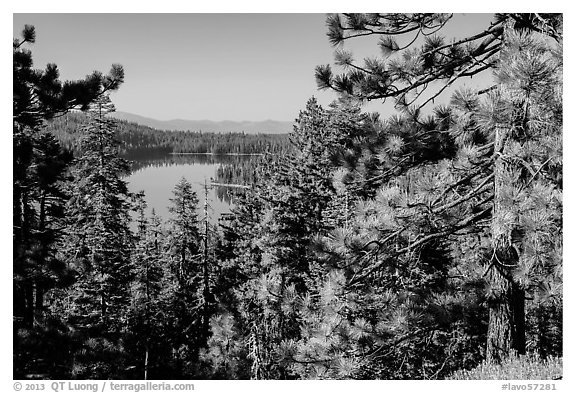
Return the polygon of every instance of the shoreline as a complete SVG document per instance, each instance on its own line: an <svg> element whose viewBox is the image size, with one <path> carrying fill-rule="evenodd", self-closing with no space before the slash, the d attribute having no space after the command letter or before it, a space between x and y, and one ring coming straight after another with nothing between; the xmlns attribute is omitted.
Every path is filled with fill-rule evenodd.
<svg viewBox="0 0 576 393"><path fill-rule="evenodd" d="M170 152L169 155L202 155L223 156L262 156L265 154L263 153L216 153L200 152L194 153L196 152Z"/></svg>

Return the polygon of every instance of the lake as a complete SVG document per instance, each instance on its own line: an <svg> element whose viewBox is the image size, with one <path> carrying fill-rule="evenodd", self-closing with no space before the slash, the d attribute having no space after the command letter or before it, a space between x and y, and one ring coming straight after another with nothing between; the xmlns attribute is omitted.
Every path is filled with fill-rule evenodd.
<svg viewBox="0 0 576 393"><path fill-rule="evenodd" d="M167 220L170 216L168 209L175 185L184 177L190 182L199 200L198 212L199 218L203 218L204 194L204 187L205 181L209 186L212 180L217 178L217 170L220 165L237 163L253 160L254 156L211 155L201 154L167 154L144 159L140 157L136 158L128 156L124 157L133 162L133 171L126 179L130 192L144 191L148 215L153 209L163 220ZM219 187L213 186L209 188L208 197L210 221L216 223L221 214L231 211L230 198L227 194L227 187Z"/></svg>

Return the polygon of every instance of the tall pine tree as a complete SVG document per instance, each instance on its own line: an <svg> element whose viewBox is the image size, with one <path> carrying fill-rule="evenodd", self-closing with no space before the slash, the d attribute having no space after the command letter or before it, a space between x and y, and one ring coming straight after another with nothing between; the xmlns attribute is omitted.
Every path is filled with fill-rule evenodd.
<svg viewBox="0 0 576 393"><path fill-rule="evenodd" d="M198 352L206 338L201 335L202 310L201 249L201 242L197 209L199 200L191 184L183 177L175 186L169 209L171 216L168 222L167 234L168 252L170 259L170 272L172 280L164 290L170 302L170 309L169 316L173 367L177 378L194 375L197 365Z"/></svg>
<svg viewBox="0 0 576 393"><path fill-rule="evenodd" d="M105 116L115 109L108 96L104 95L89 108L90 122L80 130L82 154L76 162L73 173L75 180L71 185L71 196L66 209L67 221L66 234L62 241L62 257L76 272L75 283L69 288L62 312L72 326L85 334L85 341L80 346L91 345L92 340L102 340L102 347L120 345L119 341L127 326L126 315L130 301L130 283L133 277L133 268L130 257L133 246L133 238L130 228L130 216L135 196L128 191L127 184L123 178L129 169L127 161L118 157L118 143L115 137L114 120ZM89 356L84 360L84 356L79 355L73 373L79 377L94 377L116 372L114 363L106 364L106 358L101 359L100 365ZM97 357L100 350L97 345L93 355Z"/></svg>

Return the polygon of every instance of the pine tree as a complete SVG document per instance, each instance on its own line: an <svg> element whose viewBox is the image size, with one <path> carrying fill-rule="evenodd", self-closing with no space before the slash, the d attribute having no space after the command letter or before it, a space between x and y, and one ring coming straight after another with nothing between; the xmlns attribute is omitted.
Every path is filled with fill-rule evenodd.
<svg viewBox="0 0 576 393"><path fill-rule="evenodd" d="M165 330L168 325L166 310L169 304L163 294L163 286L172 284L169 280L170 275L166 268L165 247L165 236L161 221L153 210L149 219L145 216L146 203L140 198L137 210L138 218L137 240L132 255L134 270L134 278L131 289L130 324L130 335L129 344L136 348L132 351L137 353L136 359L137 363L135 368L139 373L135 376L139 379L150 379L154 377L156 371L162 367L161 363L166 355L168 340Z"/></svg>
<svg viewBox="0 0 576 393"><path fill-rule="evenodd" d="M202 305L201 254L199 226L197 211L199 201L191 185L186 179L182 178L175 187L169 210L171 217L168 222L167 236L168 248L168 254L170 258L170 273L173 281L166 286L164 295L170 303L168 317L170 321L169 332L170 330L172 354L176 376L180 378L185 375L193 375L196 366L198 353L206 338L201 336Z"/></svg>
<svg viewBox="0 0 576 393"><path fill-rule="evenodd" d="M174 268L180 283L185 285L194 274L194 260L197 259L199 252L199 240L200 236L198 226L198 218L196 210L199 202L195 192L193 191L190 183L183 177L175 187L173 192L174 197L170 199L171 205L169 209L171 216L169 223L170 249L176 261Z"/></svg>
<svg viewBox="0 0 576 393"><path fill-rule="evenodd" d="M75 287L81 297L87 296L92 299L85 305L89 308L79 314L92 314L97 319L85 322L89 324L102 324L111 326L122 322L113 320L119 318L126 305L128 288L131 276L130 251L132 247L132 236L129 226L133 195L128 191L126 182L122 177L128 170L128 162L118 157L117 144L114 134L114 121L104 116L114 109L110 100L105 96L92 105L91 112L92 118L90 124L83 129L82 143L83 153L76 164L74 174L75 179L73 195L69 201L67 215L70 221L64 245L69 263L73 263L79 274ZM95 314L91 313L95 310L99 311Z"/></svg>
<svg viewBox="0 0 576 393"><path fill-rule="evenodd" d="M435 171L414 166L411 172L380 189L373 185L385 181L385 176L375 180L378 169L385 173L403 158L398 147L399 133L390 135L393 125L376 123L376 129L359 127L361 137L354 139L347 138L350 145L346 150L341 169L334 168L334 185L340 195L349 196L349 205L343 210L345 219L333 220L337 228L323 235L319 247L322 251L318 257L325 270L317 284L317 291L301 296L299 312L303 321L301 339L294 342L286 341L287 359L298 374L306 378L416 378L434 374L445 359L453 356L456 350L468 350L473 358L478 341L476 336L467 347L463 340L453 340L457 319L447 311L459 307L457 300L470 303L470 299L455 299L458 286L449 281L451 262L445 242L430 242L423 247L410 240L418 237L422 231L434 231L437 224L424 215L419 218L418 210L411 206L409 198L418 193L418 185L411 179L421 179L421 187L430 188ZM343 118L352 119L350 108L344 107L333 115L335 129L344 129ZM358 124L368 123L369 116L356 115ZM414 246L413 251L405 254L397 251ZM370 167L362 172L356 169L364 165ZM380 265L377 273L369 271L376 265ZM460 332L478 336L477 332ZM443 353L446 346L450 353ZM467 348L454 348L459 345Z"/></svg>
<svg viewBox="0 0 576 393"><path fill-rule="evenodd" d="M211 320L211 335L207 343L207 347L201 351L201 358L206 367L202 376L207 379L250 379L250 371L247 360L247 352L246 347L243 342L243 337L237 325L236 320L232 315L224 312L215 314Z"/></svg>
<svg viewBox="0 0 576 393"><path fill-rule="evenodd" d="M494 205L491 232L493 254L490 260L488 277L491 304L487 354L488 360L498 361L512 349L523 355L526 349L526 299L546 293L557 305L561 298L561 259L558 254L561 248L562 206L561 186L556 177L561 170L561 147L562 103L561 99L562 71L561 49L534 34L507 29L499 66L495 74L499 89L489 98L487 110L481 110L479 115L488 115L483 126L494 131Z"/></svg>
<svg viewBox="0 0 576 393"><path fill-rule="evenodd" d="M56 142L40 132L44 121L74 108L86 109L88 105L104 92L117 89L123 81L123 71L121 66L114 65L108 77L96 72L84 80L61 83L56 65L50 63L44 71L33 68L32 54L23 45L35 43L36 33L34 27L27 24L22 33L22 39L15 39L13 45L13 119L14 183L13 187L14 227L14 270L17 278L14 286L15 294L14 299L24 303L15 303L16 320L22 320L24 326L31 327L35 308L33 299L36 286L33 279L36 275L27 273L28 265L34 270L40 263L40 269L45 268L46 263L41 255L34 262L29 259L34 253L35 243L44 250L54 242L56 233L47 223L52 212L46 205L61 199L62 192L58 185L58 181L63 179L66 166L62 160L65 156ZM40 305L43 289L36 294ZM48 170L47 160L54 160L53 165ZM38 190L38 185L42 185L43 190ZM38 234L43 239L34 239ZM40 171L34 170L38 164ZM39 212L37 206L44 210ZM49 193L55 193L54 198ZM44 226L39 230L38 225Z"/></svg>
<svg viewBox="0 0 576 393"><path fill-rule="evenodd" d="M133 208L134 195L128 191L126 182L123 177L128 170L128 162L118 157L118 143L115 138L114 121L104 116L115 108L107 96L102 96L90 107L91 122L81 130L82 155L77 160L73 173L75 179L66 211L67 223L66 234L62 242L62 257L76 272L75 283L68 289L66 303L61 311L71 325L85 334L86 339L82 345L90 345L96 341L105 340L94 347L96 359L102 348L102 363L106 362L105 347L120 345L119 340L126 327L126 314L130 300L130 285L133 275L133 268L130 258L134 240L130 229L130 212ZM115 372L113 363L100 369L97 361L87 357L84 364L83 356L79 356L74 372L77 377L102 376L101 372Z"/></svg>
<svg viewBox="0 0 576 393"><path fill-rule="evenodd" d="M525 295L537 288L549 287L547 298L557 302L561 262L558 256L557 225L561 212L559 175L561 114L561 56L562 16L546 14L499 14L485 31L460 41L447 44L438 35L428 35L421 46L413 49L401 48L395 41L394 35L429 33L441 29L451 16L434 14L348 14L329 17L329 36L335 44L356 36L380 34L384 59L368 59L363 67L354 64L351 53L337 51L337 62L351 70L339 76L333 76L330 67L318 67L317 78L320 87L333 89L366 100L393 97L402 115L391 118L362 158L347 173L370 198L357 208L363 215L346 231L335 232L332 248L348 265L352 275L345 280L344 288L356 288L380 279L386 273L409 279L447 246L449 253L439 259L444 264L435 266L445 282L439 289L451 283L452 272L458 272L461 284L475 287L484 280L488 290L485 296L489 311L486 357L489 361L497 361L514 351L525 352ZM423 115L422 109L458 78L475 75L485 69L494 69L496 86L483 92L459 91L453 95L452 108L438 107L429 115ZM481 248L474 253L462 254L456 242L461 242L470 248L475 243ZM438 90L421 95L434 81L445 81L435 85ZM405 264L413 268L400 275L397 266ZM446 299L439 306L449 311L453 300ZM459 265L454 263L457 254L466 257ZM540 217L540 225L535 225L534 216ZM529 191L536 183L541 184L537 190Z"/></svg>
<svg viewBox="0 0 576 393"><path fill-rule="evenodd" d="M63 186L71 159L70 155L64 152L51 135L42 131L45 121L65 113L74 108L83 110L104 92L116 90L123 83L123 68L114 64L109 75L105 76L97 71L82 80L61 82L56 64L48 64L44 70L33 69L32 52L25 47L35 42L36 34L33 26L25 25L21 38L13 41L13 214L14 234L13 239L14 291L14 372L22 378L27 371L23 363L39 365L43 363L24 358L19 336L21 329L36 329L35 334L43 335L40 330L48 328L42 318L47 317L45 299L47 293L56 286L66 286L70 283L68 271L62 262L57 259L55 249L61 235L63 207L67 197ZM38 348L30 348L29 353L34 353ZM45 359L51 356L44 354L39 357Z"/></svg>
<svg viewBox="0 0 576 393"><path fill-rule="evenodd" d="M227 251L226 260L220 263L227 269L219 276L224 280L230 276L228 283L233 295L218 294L233 299L227 302L225 321L232 331L240 332L248 344L246 356L251 365L250 377L256 379L288 379L297 377L285 359L284 342L298 340L301 333L298 306L298 298L310 292L315 293L326 269L318 261L315 248L316 238L332 228L339 215L336 198L340 198L333 186L332 173L336 164L350 147L349 138L361 138L372 123L349 103L342 104L353 119L338 118L336 109L324 110L314 99L310 99L296 121L294 131L290 136L294 153L280 158L268 158L261 167L258 176L262 181L237 202L235 218L226 233L235 240L232 249ZM215 334L221 334L223 320L215 320Z"/></svg>

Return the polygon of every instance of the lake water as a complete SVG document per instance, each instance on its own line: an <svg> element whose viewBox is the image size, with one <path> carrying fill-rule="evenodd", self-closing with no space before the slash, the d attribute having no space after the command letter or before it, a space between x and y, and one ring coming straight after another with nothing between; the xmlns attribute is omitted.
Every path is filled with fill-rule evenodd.
<svg viewBox="0 0 576 393"><path fill-rule="evenodd" d="M175 186L182 177L186 178L196 193L199 200L198 218L203 218L204 194L204 186L205 182L210 185L212 179L216 180L216 171L221 164L228 164L241 160L248 160L253 157L231 156L219 156L186 154L184 155L166 155L143 160L142 158L136 160L126 157L133 162L133 172L126 179L130 191L135 192L144 191L148 214L153 210L165 221L171 216L168 210ZM230 206L229 199L223 194L227 191L224 187L218 193L215 186L209 189L208 198L210 221L216 222L222 213L230 212Z"/></svg>

